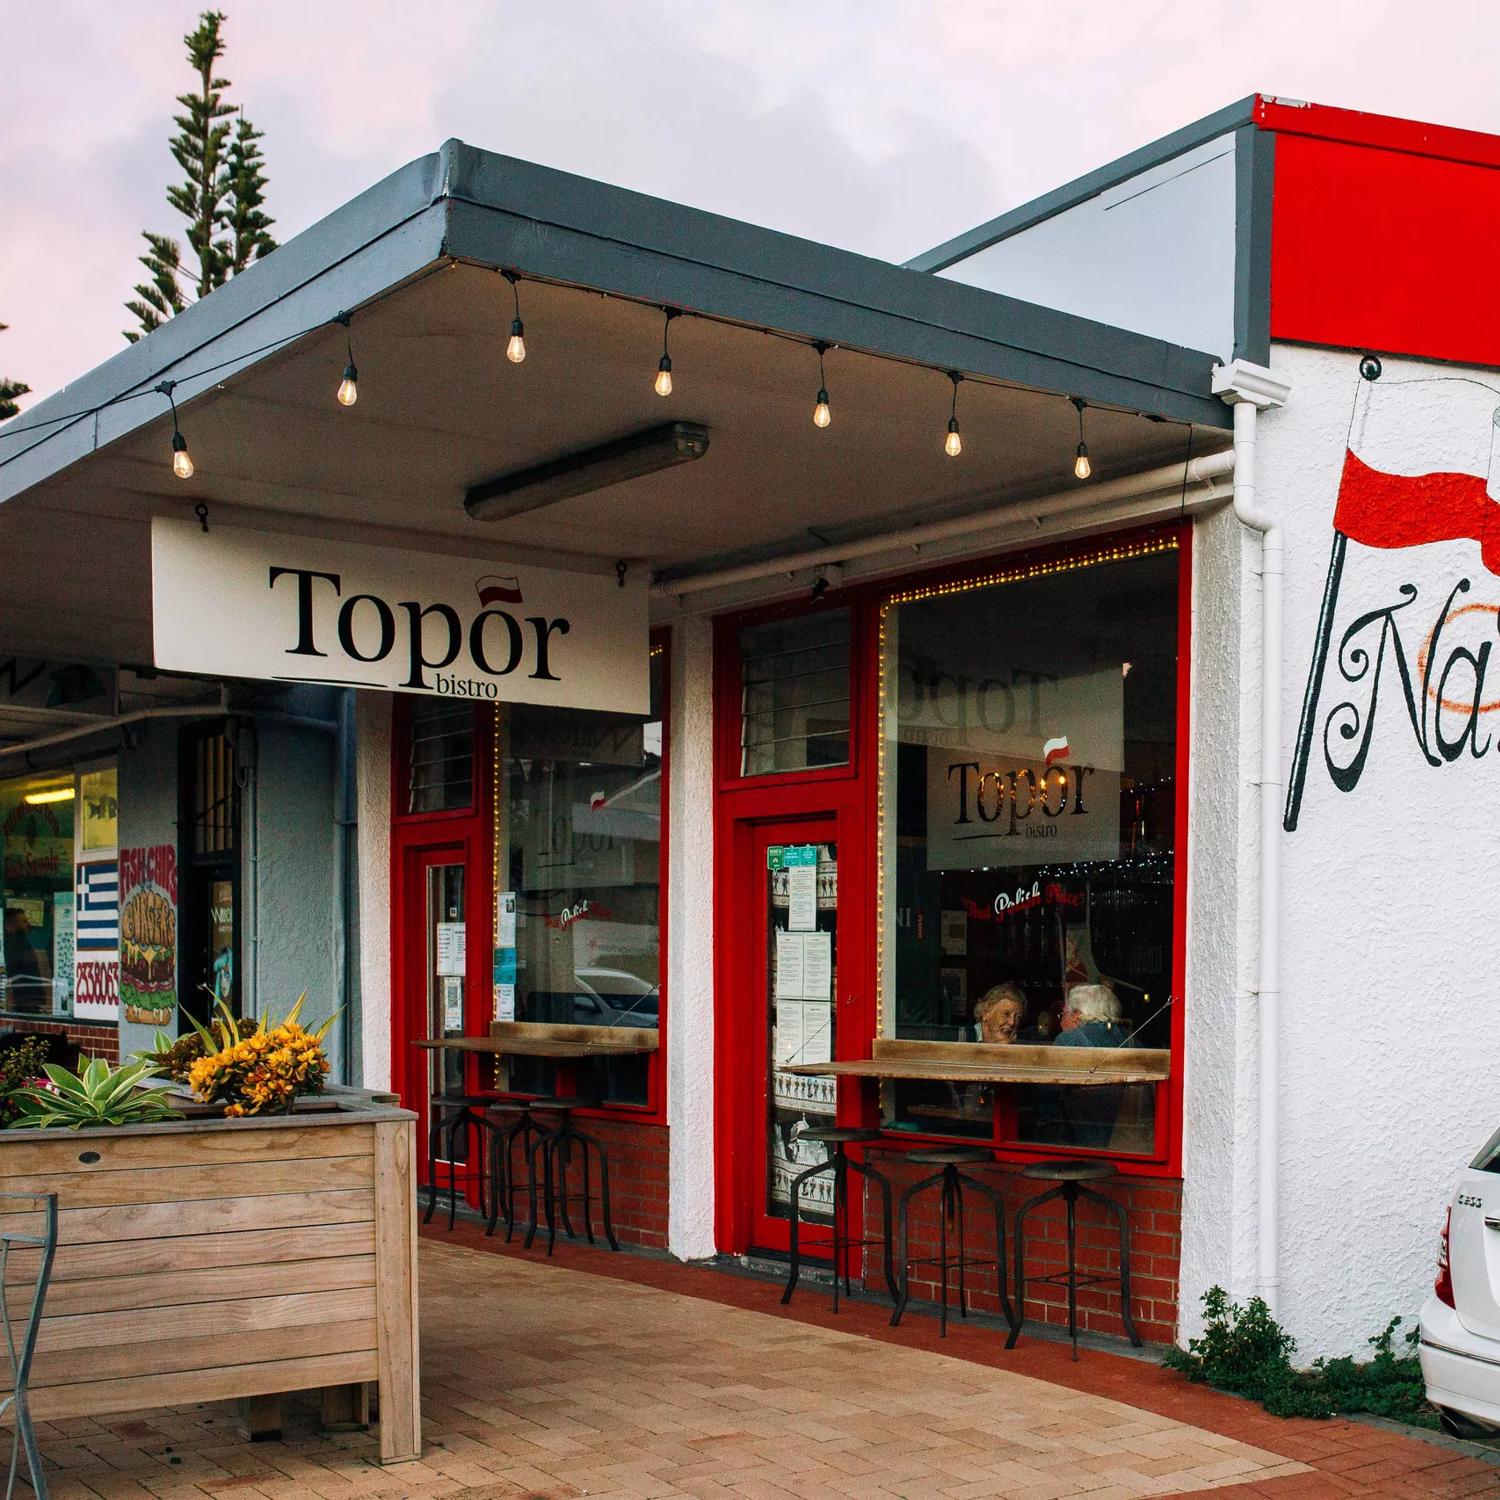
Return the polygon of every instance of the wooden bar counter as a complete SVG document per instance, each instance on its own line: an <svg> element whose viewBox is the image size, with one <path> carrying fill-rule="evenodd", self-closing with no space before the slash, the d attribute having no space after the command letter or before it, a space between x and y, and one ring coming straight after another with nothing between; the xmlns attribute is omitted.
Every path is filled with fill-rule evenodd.
<svg viewBox="0 0 1500 1500"><path fill-rule="evenodd" d="M1076 1047L904 1040L876 1038L870 1058L777 1066L780 1073L842 1077L884 1081L927 1081L972 1084L1036 1084L1076 1087L1155 1083L1168 1078L1170 1054L1166 1049Z"/></svg>
<svg viewBox="0 0 1500 1500"><path fill-rule="evenodd" d="M0 1180L8 1192L58 1194L59 1241L30 1383L30 1408L39 1420L108 1414L207 1400L258 1398L297 1390L379 1387L379 1445L383 1463L411 1459L421 1453L416 1260L414 1115L367 1093L339 1089L316 1101L317 1111L237 1120L195 1119L108 1129L31 1129L0 1132ZM12 1283L34 1276L38 1251L11 1252ZM25 1317L31 1291L22 1284L10 1292L11 1314ZM6 1227L35 1231L39 1215L6 1214Z"/></svg>

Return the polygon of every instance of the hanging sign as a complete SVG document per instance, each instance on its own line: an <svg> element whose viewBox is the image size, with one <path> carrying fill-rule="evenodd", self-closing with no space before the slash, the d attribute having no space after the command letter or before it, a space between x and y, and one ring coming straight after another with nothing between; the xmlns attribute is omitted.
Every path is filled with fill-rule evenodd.
<svg viewBox="0 0 1500 1500"><path fill-rule="evenodd" d="M152 523L154 656L158 668L232 677L354 686L494 702L521 702L644 714L649 708L647 590L644 572L620 585L617 578L318 539L214 526L206 534L195 522L156 518Z"/></svg>

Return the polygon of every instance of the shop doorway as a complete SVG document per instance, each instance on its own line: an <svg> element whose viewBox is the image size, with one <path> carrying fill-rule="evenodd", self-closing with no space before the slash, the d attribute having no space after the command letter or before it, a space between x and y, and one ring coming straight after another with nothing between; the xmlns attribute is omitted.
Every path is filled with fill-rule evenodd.
<svg viewBox="0 0 1500 1500"><path fill-rule="evenodd" d="M791 1179L826 1157L826 1148L804 1137L811 1127L834 1124L840 1103L834 1079L787 1073L784 1064L825 1062L840 1055L841 1031L852 1028L860 997L850 978L859 966L858 954L840 951L841 934L852 931L848 875L852 861L848 816L827 808L774 819L737 819L732 826L732 941L723 977L728 989L720 1019L730 1033L720 1038L720 1190L731 1198L721 1209L721 1239L740 1248L785 1252L789 1246ZM803 1224L831 1224L832 1178L818 1177L804 1188L801 1199Z"/></svg>
<svg viewBox="0 0 1500 1500"><path fill-rule="evenodd" d="M414 1041L464 1036L469 1008L468 920L470 900L467 841L405 849L401 865L403 929L397 957L395 978L406 1018L404 1042L409 1055L400 1060L407 1084L402 1091L406 1105L418 1112L423 1183L427 1176L427 1143L434 1099L460 1097L469 1089L465 1053L417 1048ZM454 1156L462 1168L469 1145L464 1132L455 1141ZM446 1186L448 1170L440 1167L438 1180Z"/></svg>

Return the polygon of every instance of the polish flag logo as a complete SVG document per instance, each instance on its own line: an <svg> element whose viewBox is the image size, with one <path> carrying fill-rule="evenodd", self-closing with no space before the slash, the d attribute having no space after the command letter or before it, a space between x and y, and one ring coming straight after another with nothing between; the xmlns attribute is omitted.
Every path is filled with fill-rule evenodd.
<svg viewBox="0 0 1500 1500"><path fill-rule="evenodd" d="M519 580L515 575L487 575L477 580L476 587L479 600L482 606L487 607L496 603L520 604L524 601Z"/></svg>
<svg viewBox="0 0 1500 1500"><path fill-rule="evenodd" d="M1070 757L1071 753L1070 745L1066 736L1060 736L1046 741L1043 746L1044 767L1049 768L1059 761L1066 760Z"/></svg>
<svg viewBox="0 0 1500 1500"><path fill-rule="evenodd" d="M1500 387L1464 375L1382 380L1382 361L1368 354L1362 358L1333 521L1333 538L1320 614L1288 782L1283 828L1290 833L1298 827L1324 674L1330 654L1349 542L1373 549L1400 549L1461 540L1477 542L1484 568L1500 577Z"/></svg>
<svg viewBox="0 0 1500 1500"><path fill-rule="evenodd" d="M1393 549L1461 539L1478 541L1485 568L1500 575L1500 389L1468 377L1443 377L1377 382L1367 378L1361 385L1344 461L1334 521L1335 531L1365 547Z"/></svg>

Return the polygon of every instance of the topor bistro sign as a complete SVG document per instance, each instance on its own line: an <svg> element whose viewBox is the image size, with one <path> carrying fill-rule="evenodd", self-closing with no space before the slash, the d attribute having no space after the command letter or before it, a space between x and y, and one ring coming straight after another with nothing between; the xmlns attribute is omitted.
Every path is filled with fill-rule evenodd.
<svg viewBox="0 0 1500 1500"><path fill-rule="evenodd" d="M614 575L594 575L216 526L205 534L195 522L156 518L152 524L154 655L159 668L224 676L373 688L484 701L510 701L645 714L649 708L647 595L644 578L621 587Z"/></svg>

